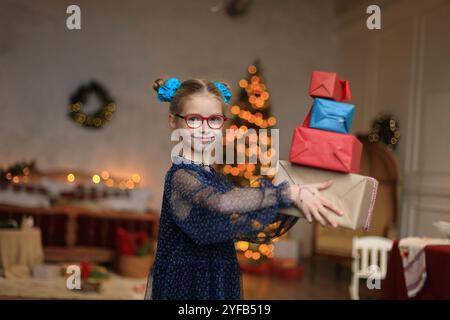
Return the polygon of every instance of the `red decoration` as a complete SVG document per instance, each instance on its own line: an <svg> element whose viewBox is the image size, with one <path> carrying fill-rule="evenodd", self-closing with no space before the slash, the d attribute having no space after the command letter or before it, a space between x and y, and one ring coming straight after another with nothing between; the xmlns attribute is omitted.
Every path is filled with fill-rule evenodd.
<svg viewBox="0 0 450 320"><path fill-rule="evenodd" d="M346 80L341 80L336 73L330 72L313 71L311 76L311 80L310 84L309 93L311 97L319 97L332 99L336 101L342 102L351 100L351 94L348 81Z"/></svg>
<svg viewBox="0 0 450 320"><path fill-rule="evenodd" d="M122 228L117 228L116 235L116 244L119 255L137 255L138 249L144 247L148 243L149 237L147 233L143 231L133 232L129 232Z"/></svg>
<svg viewBox="0 0 450 320"><path fill-rule="evenodd" d="M91 264L88 262L85 261L81 263L81 279L84 280L88 280L91 270Z"/></svg>

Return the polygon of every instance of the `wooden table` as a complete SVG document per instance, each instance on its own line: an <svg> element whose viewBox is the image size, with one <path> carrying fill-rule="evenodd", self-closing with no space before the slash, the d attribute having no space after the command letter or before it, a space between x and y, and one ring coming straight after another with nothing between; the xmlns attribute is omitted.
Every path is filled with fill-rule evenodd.
<svg viewBox="0 0 450 320"><path fill-rule="evenodd" d="M42 263L44 258L41 237L41 231L37 228L25 228L23 229L0 229L0 268L7 272L11 267L18 266L31 268L36 265Z"/></svg>

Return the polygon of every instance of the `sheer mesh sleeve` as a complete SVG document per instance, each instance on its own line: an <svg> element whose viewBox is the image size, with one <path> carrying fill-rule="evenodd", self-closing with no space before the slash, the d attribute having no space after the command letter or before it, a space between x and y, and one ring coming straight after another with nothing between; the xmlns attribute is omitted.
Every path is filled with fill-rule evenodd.
<svg viewBox="0 0 450 320"><path fill-rule="evenodd" d="M175 222L195 242L201 244L209 244L232 240L245 240L253 242L266 242L270 239L283 233L283 220L287 221L288 216L279 217L278 210L292 205L290 197L290 188L287 181L276 186L266 179L261 179L260 187L232 187L225 189L212 185L200 177L196 171L183 168L174 171L171 181L172 189L170 200ZM291 224L295 219L290 219Z"/></svg>

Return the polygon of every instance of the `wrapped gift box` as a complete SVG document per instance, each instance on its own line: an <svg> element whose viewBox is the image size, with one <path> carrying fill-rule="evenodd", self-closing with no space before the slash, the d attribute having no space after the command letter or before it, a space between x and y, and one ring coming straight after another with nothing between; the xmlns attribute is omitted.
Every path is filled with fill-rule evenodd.
<svg viewBox="0 0 450 320"><path fill-rule="evenodd" d="M340 79L336 73L330 72L313 71L311 77L309 92L310 97L318 97L327 98L342 102L351 100L351 95L349 85L347 80Z"/></svg>
<svg viewBox="0 0 450 320"><path fill-rule="evenodd" d="M274 179L274 184L278 184L287 179L291 183L304 184L319 183L331 179L335 182L328 188L320 191L322 195L344 212L343 216L336 215L335 219L339 226L354 230L361 229L368 230L370 226L371 218L376 198L378 182L375 178L354 174L348 174L316 169L308 167L292 164L287 161L279 160L278 169ZM293 206L289 208L280 210L281 213L301 217L303 216L297 207Z"/></svg>
<svg viewBox="0 0 450 320"><path fill-rule="evenodd" d="M351 104L333 101L328 99L316 98L314 101L309 127L312 128L343 133L349 133L351 129L355 107Z"/></svg>
<svg viewBox="0 0 450 320"><path fill-rule="evenodd" d="M360 168L360 164L362 153L362 143L353 135L332 132L316 129L308 128L303 125L296 128L293 134L289 158L289 161L297 164L319 168L335 171L349 173L358 173Z"/></svg>

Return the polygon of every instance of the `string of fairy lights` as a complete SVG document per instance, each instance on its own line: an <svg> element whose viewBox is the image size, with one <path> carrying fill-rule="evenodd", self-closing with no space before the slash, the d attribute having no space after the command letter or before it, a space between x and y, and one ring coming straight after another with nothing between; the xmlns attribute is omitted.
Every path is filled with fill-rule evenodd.
<svg viewBox="0 0 450 320"><path fill-rule="evenodd" d="M108 171L103 171L99 174L92 174L91 179L92 183L96 185L102 184L110 188L116 187L123 190L126 189L133 189L139 186L141 181L141 177L138 173L134 173L128 177L121 179L113 179ZM76 183L77 178L75 173L67 173L66 179L68 183Z"/></svg>
<svg viewBox="0 0 450 320"><path fill-rule="evenodd" d="M89 180L87 180L86 175L73 172L65 173L65 180L70 184L75 184L84 183L90 180L93 185L103 185L110 188L118 188L123 190L128 189L133 189L139 186L142 179L140 174L134 173L123 178L114 178L108 171L104 170L99 173L95 173L91 175L88 175ZM41 171L37 170L34 160L30 162L22 162L12 165L6 169L0 169L0 182L4 183L21 184L26 184L34 181L32 175L41 175Z"/></svg>

